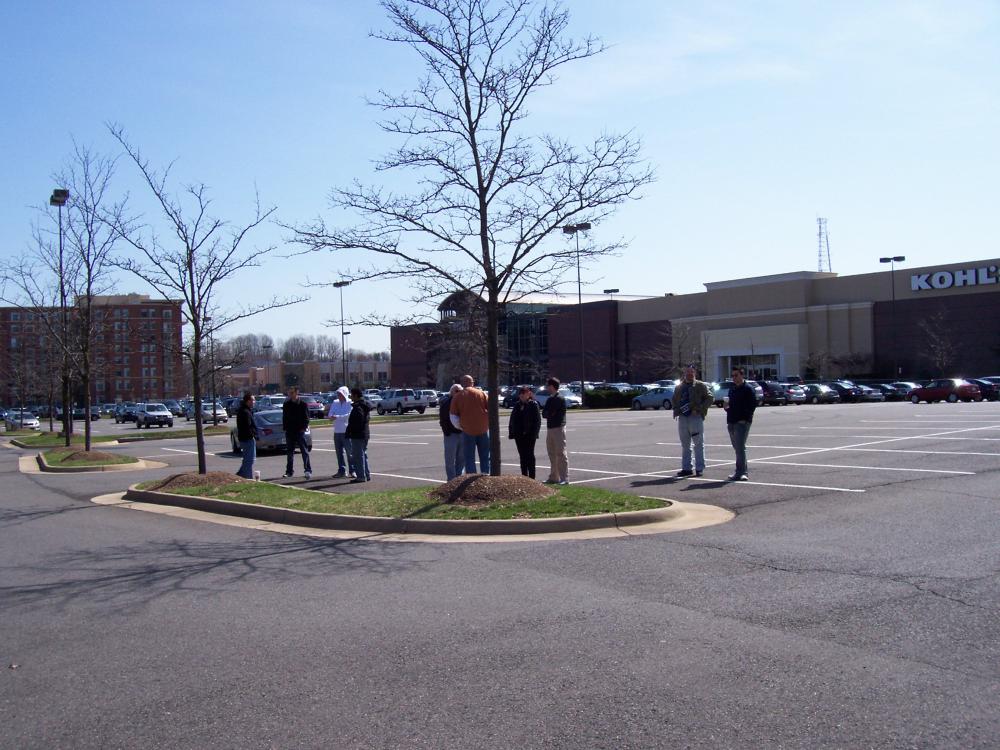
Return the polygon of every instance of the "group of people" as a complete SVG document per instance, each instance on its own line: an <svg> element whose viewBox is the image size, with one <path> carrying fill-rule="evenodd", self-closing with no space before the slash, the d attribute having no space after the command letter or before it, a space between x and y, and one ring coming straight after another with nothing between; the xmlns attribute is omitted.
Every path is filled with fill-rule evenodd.
<svg viewBox="0 0 1000 750"><path fill-rule="evenodd" d="M679 437L682 449L682 468L677 473L678 477L696 476L701 478L705 469L704 432L705 419L714 400L706 384L696 379L696 370L692 365L685 369L684 379L675 389L673 401L673 418L677 420ZM728 434L736 456L735 471L728 479L732 481L747 481L749 477L746 453L746 445L757 401L755 391L746 382L743 368L737 367L732 370L733 384L723 402L726 413Z"/></svg>
<svg viewBox="0 0 1000 750"><path fill-rule="evenodd" d="M446 477L449 481L463 474L472 474L478 472L489 475L491 467L488 398L469 375L464 375L439 402L439 422L443 435ZM535 445L544 419L546 424L546 447L550 468L546 484L569 484L566 442L566 400L559 394L560 380L551 377L546 384L547 398L540 408L531 386L522 386L509 416L508 435L518 450L521 474L536 479ZM353 483L371 481L367 452L369 437L370 408L359 388L340 387L329 406L327 417L333 422L335 451L339 468L333 478L349 478ZM696 369L689 365L680 384L676 387L672 404L682 450L682 465L677 477L702 476L705 469L704 426L713 398L706 384L696 379ZM743 368L732 369L733 386L724 400L729 436L736 455L735 470L729 481L748 481L746 446L756 404L756 395L745 379ZM311 420L306 403L298 398L298 388L291 387L281 410L287 455L285 477L293 477L295 449L301 452L305 479L311 480L312 468L305 434ZM237 476L252 479L256 455L257 427L253 417L254 395L247 392L236 414L236 427L243 460Z"/></svg>
<svg viewBox="0 0 1000 750"><path fill-rule="evenodd" d="M327 415L333 422L335 451L338 463L338 471L334 478L350 477L351 481L357 483L371 481L367 455L369 436L370 409L360 389L339 388L330 404ZM311 480L312 474L309 446L304 436L310 424L308 406L299 397L297 387L291 387L282 408L282 428L285 434L286 466L284 477L289 478L294 475L294 454L297 448L301 454L305 480ZM244 395L236 415L237 436L243 459L237 475L249 479L253 478L253 468L256 457L257 426L253 417L254 395L248 392Z"/></svg>

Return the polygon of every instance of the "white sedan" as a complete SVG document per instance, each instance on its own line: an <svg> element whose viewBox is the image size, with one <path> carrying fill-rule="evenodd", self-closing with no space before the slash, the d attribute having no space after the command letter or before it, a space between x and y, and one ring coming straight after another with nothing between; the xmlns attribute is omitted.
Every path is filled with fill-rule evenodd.
<svg viewBox="0 0 1000 750"><path fill-rule="evenodd" d="M29 412L11 411L5 420L9 429L13 430L22 429L40 429L40 424L39 420L33 413Z"/></svg>

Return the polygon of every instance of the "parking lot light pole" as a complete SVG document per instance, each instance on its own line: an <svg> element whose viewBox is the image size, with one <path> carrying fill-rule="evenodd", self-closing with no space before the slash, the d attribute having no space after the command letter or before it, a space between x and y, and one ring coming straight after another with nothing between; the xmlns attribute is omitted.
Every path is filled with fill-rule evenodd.
<svg viewBox="0 0 1000 750"><path fill-rule="evenodd" d="M585 398L585 363L582 297L581 272L581 264L579 238L579 232L591 230L591 225L587 222L563 226L563 234L574 235L576 242L576 248L578 299L578 312L580 359L580 377L581 399Z"/></svg>
<svg viewBox="0 0 1000 750"><path fill-rule="evenodd" d="M66 338L68 325L67 295L64 270L64 253L62 211L63 206L67 203L69 196L69 190L62 188L53 189L49 200L49 204L58 208L58 264L61 336ZM63 351L62 376L63 427L66 438L66 446L70 444L72 429L72 409L70 405L70 397L69 368L68 357Z"/></svg>
<svg viewBox="0 0 1000 750"><path fill-rule="evenodd" d="M344 329L345 322L344 319L344 304L343 291L344 287L348 286L352 283L346 279L333 283L334 288L340 289L340 312L342 359L343 379L345 387L347 384L347 361L345 337L347 334Z"/></svg>
<svg viewBox="0 0 1000 750"><path fill-rule="evenodd" d="M611 349L609 358L612 376L611 379L617 382L620 376L617 366L618 364L616 355L615 338L617 319L617 315L610 327L610 345ZM617 287L610 289L604 289L603 293L609 295L612 302L614 301L614 294L621 292Z"/></svg>
<svg viewBox="0 0 1000 750"><path fill-rule="evenodd" d="M889 257L880 257L879 263L890 263L890 269L891 305L890 312L890 334L892 342L893 360L893 380L898 379L901 375L898 364L898 343L896 340L896 309L894 278L894 266L896 262L902 262L906 260L905 256L893 256Z"/></svg>

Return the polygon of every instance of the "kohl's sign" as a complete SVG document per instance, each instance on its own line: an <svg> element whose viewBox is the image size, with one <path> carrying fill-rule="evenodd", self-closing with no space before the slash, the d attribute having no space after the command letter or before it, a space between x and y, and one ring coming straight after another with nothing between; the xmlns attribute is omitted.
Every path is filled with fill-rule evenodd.
<svg viewBox="0 0 1000 750"><path fill-rule="evenodd" d="M973 268L951 271L941 271L911 275L911 290L916 291L985 285L998 284L998 266L992 265L977 268Z"/></svg>

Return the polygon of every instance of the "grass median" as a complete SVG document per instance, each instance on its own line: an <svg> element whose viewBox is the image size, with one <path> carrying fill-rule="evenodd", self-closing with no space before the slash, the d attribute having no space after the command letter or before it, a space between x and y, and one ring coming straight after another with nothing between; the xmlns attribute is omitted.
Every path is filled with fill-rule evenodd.
<svg viewBox="0 0 1000 750"><path fill-rule="evenodd" d="M195 429L187 429L167 431L145 432L139 430L126 432L115 435L92 435L91 440L92 444L115 442L134 442L163 439L183 439L195 437ZM34 448L40 448L64 446L65 440L58 432L35 432L25 437L18 437L18 442L27 447ZM230 431L229 427L221 426L217 427L206 427L204 433L206 437L224 435L228 435ZM71 439L71 446L79 446L85 443L84 435L74 433Z"/></svg>
<svg viewBox="0 0 1000 750"><path fill-rule="evenodd" d="M430 495L427 487L421 487L375 492L337 494L300 489L264 482L239 482L221 485L200 485L164 490L177 494L191 495L319 513L401 518L468 520L493 520L568 517L643 510L665 507L664 501L590 487L559 486L552 496L533 500L498 501L480 508L442 502ZM139 489L155 490L159 481L140 483Z"/></svg>
<svg viewBox="0 0 1000 750"><path fill-rule="evenodd" d="M72 468L128 464L138 463L138 458L121 454L111 454L98 451L92 451L88 452L80 450L75 447L51 449L43 453L45 461L48 465L53 467Z"/></svg>

